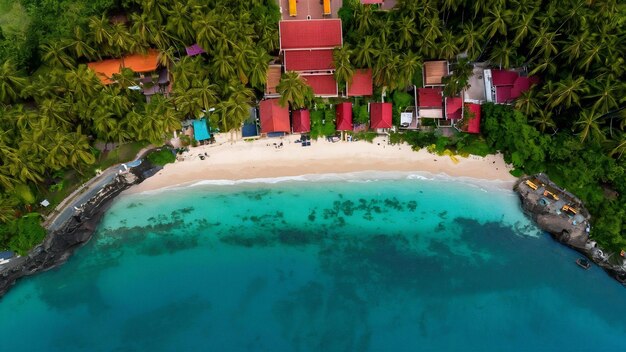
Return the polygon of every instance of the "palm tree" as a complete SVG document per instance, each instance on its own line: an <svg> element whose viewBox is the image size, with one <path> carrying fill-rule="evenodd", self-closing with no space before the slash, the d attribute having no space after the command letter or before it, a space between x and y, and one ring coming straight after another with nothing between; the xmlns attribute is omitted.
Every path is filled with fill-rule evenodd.
<svg viewBox="0 0 626 352"><path fill-rule="evenodd" d="M90 18L88 25L91 31L91 34L96 44L108 44L111 38L111 29L109 21L107 17L103 14L100 18L96 17Z"/></svg>
<svg viewBox="0 0 626 352"><path fill-rule="evenodd" d="M615 147L610 151L609 155L612 156L617 156L617 159L621 159L621 158L626 152L626 133L621 133L621 137L615 140Z"/></svg>
<svg viewBox="0 0 626 352"><path fill-rule="evenodd" d="M76 58L86 57L84 58L91 59L96 57L96 51L88 42L85 34L80 26L76 26L74 30L74 36L66 41L65 42L66 48L71 49Z"/></svg>
<svg viewBox="0 0 626 352"><path fill-rule="evenodd" d="M600 53L602 48L602 44L595 41L588 41L583 46L583 55L581 60L579 61L578 68L585 69L583 70L588 71L591 64L596 62L600 62L602 61Z"/></svg>
<svg viewBox="0 0 626 352"><path fill-rule="evenodd" d="M15 207L18 207L19 201L13 197L11 197L5 194L0 194L0 223L6 223L14 219L15 219L16 213Z"/></svg>
<svg viewBox="0 0 626 352"><path fill-rule="evenodd" d="M0 67L0 103L4 103L7 104L16 100L28 83L28 80L17 73L17 69L11 60L6 60Z"/></svg>
<svg viewBox="0 0 626 352"><path fill-rule="evenodd" d="M508 41L501 41L494 46L491 52L490 59L493 63L498 65L499 67L507 69L511 67L512 61L515 57L516 53L516 49L510 45Z"/></svg>
<svg viewBox="0 0 626 352"><path fill-rule="evenodd" d="M470 60L476 60L481 51L481 44L482 34L479 30L475 28L473 22L469 22L464 24L462 28L462 34L458 38L457 44L460 45L461 50L466 52Z"/></svg>
<svg viewBox="0 0 626 352"><path fill-rule="evenodd" d="M254 53L250 45L244 44L235 49L235 53L233 58L235 65L234 65L237 72L237 75L242 84L246 85L249 81L249 77L248 74L250 70L250 58Z"/></svg>
<svg viewBox="0 0 626 352"><path fill-rule="evenodd" d="M447 59L451 59L455 57L459 53L459 49L456 44L456 39L451 31L444 31L439 44L440 48L440 57Z"/></svg>
<svg viewBox="0 0 626 352"><path fill-rule="evenodd" d="M355 58L354 56L355 65L360 68L372 68L375 57L378 55L378 51L376 47L375 37L369 36L364 38L364 40L355 50Z"/></svg>
<svg viewBox="0 0 626 352"><path fill-rule="evenodd" d="M580 106L580 101L581 95L589 92L584 76L580 76L574 80L570 74L567 78L556 83L554 92L548 98L548 102L551 108L555 108L563 103L568 108L575 104L576 106Z"/></svg>
<svg viewBox="0 0 626 352"><path fill-rule="evenodd" d="M588 32L584 31L576 35L571 35L566 42L566 44L562 52L565 56L567 58L567 62L570 63L577 62L579 58L583 55L584 49L588 40Z"/></svg>
<svg viewBox="0 0 626 352"><path fill-rule="evenodd" d="M488 38L492 38L496 33L500 33L501 35L506 36L507 34L507 27L511 20L512 16L512 11L507 9L503 9L503 7L494 7L489 11L488 15L483 18L484 33Z"/></svg>
<svg viewBox="0 0 626 352"><path fill-rule="evenodd" d="M186 4L182 2L173 2L171 9L167 11L167 30L176 34L181 41L189 43L193 40L193 30L191 26L193 22L190 16L189 10L190 4Z"/></svg>
<svg viewBox="0 0 626 352"><path fill-rule="evenodd" d="M300 76L297 72L289 71L282 75L281 79L277 87L277 91L280 95L280 104L284 107L288 102L294 109L305 107L306 103L312 100L313 94L312 89Z"/></svg>
<svg viewBox="0 0 626 352"><path fill-rule="evenodd" d="M415 20L414 16L410 15L403 15L395 22L396 30L396 37L401 48L410 48L414 41L417 36L418 32L415 26Z"/></svg>
<svg viewBox="0 0 626 352"><path fill-rule="evenodd" d="M399 59L398 66L398 76L397 85L400 89L406 87L411 84L412 80L416 73L421 71L422 65L422 60L421 56L415 53L409 51L402 54Z"/></svg>
<svg viewBox="0 0 626 352"><path fill-rule="evenodd" d="M333 50L333 60L335 68L335 79L339 82L345 82L349 84L352 83L352 77L355 71L350 59L352 51L347 44L342 47L338 47Z"/></svg>
<svg viewBox="0 0 626 352"><path fill-rule="evenodd" d="M257 89L262 90L267 80L267 72L269 67L269 63L271 58L268 54L264 48L257 46L253 50L249 59L249 63L250 65L248 75L251 86Z"/></svg>
<svg viewBox="0 0 626 352"><path fill-rule="evenodd" d="M534 33L534 38L531 43L530 51L538 55L542 55L544 59L548 59L553 55L557 53L556 40L557 32L551 32L549 27L543 25L539 30Z"/></svg>
<svg viewBox="0 0 626 352"><path fill-rule="evenodd" d="M539 99L538 90L534 87L529 90L522 93L515 103L515 108L522 112L528 117L533 116L540 111L540 103Z"/></svg>
<svg viewBox="0 0 626 352"><path fill-rule="evenodd" d="M195 97L198 105L207 111L217 102L217 86L209 81L208 79L205 79L196 86L190 89L190 94Z"/></svg>
<svg viewBox="0 0 626 352"><path fill-rule="evenodd" d="M95 73L86 66L81 64L75 69L67 71L65 75L65 79L68 85L73 88L74 94L78 95L82 99L94 96L102 87L102 85L96 76Z"/></svg>
<svg viewBox="0 0 626 352"><path fill-rule="evenodd" d="M225 52L220 50L220 51L216 53L212 60L211 65L212 71L216 73L220 78L225 80L235 75L234 58Z"/></svg>
<svg viewBox="0 0 626 352"><path fill-rule="evenodd" d="M513 45L517 46L521 45L525 38L531 33L535 32L534 19L535 11L525 12L524 10L519 12L519 17L514 20L515 26L512 28L515 32L515 36L513 40Z"/></svg>
<svg viewBox="0 0 626 352"><path fill-rule="evenodd" d="M39 111L41 120L44 125L50 127L59 127L63 129L68 129L71 125L71 121L67 112L69 111L69 105L61 100L46 99L42 101L39 107Z"/></svg>
<svg viewBox="0 0 626 352"><path fill-rule="evenodd" d="M369 6L358 6L355 10L354 17L356 24L357 31L360 35L364 35L370 32L371 28L373 28L375 20L374 16L373 7Z"/></svg>
<svg viewBox="0 0 626 352"><path fill-rule="evenodd" d="M579 119L575 122L574 127L578 127L580 142L583 143L589 138L596 141L600 141L604 140L604 136L600 128L599 124L599 120L602 115L596 113L592 110L582 110L579 115Z"/></svg>
<svg viewBox="0 0 626 352"><path fill-rule="evenodd" d="M608 79L601 79L594 81L590 81L590 85L594 94L587 97L590 99L595 99L593 109L601 114L604 114L618 107L618 97L624 96L624 91L626 91L626 86L624 83L615 81Z"/></svg>
<svg viewBox="0 0 626 352"><path fill-rule="evenodd" d="M52 67L59 67L70 68L74 66L75 64L74 60L71 58L65 50L65 48L60 41L52 41L54 42L47 43L40 46L42 52L42 60L46 63Z"/></svg>
<svg viewBox="0 0 626 352"><path fill-rule="evenodd" d="M386 86L393 90L397 88L396 86L399 80L400 82L398 69L400 62L400 56L395 54L390 48L385 48L380 51L377 60L376 64L373 69L373 80L376 86Z"/></svg>

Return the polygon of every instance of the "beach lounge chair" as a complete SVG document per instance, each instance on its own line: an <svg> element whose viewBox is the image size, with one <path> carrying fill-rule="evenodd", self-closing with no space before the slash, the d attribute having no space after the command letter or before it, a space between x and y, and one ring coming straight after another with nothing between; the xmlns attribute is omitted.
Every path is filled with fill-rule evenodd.
<svg viewBox="0 0 626 352"><path fill-rule="evenodd" d="M538 189L538 186L536 184L529 180L526 180L525 182L531 189L536 190Z"/></svg>
<svg viewBox="0 0 626 352"><path fill-rule="evenodd" d="M297 16L297 0L289 0L289 14L292 18L293 17Z"/></svg>
<svg viewBox="0 0 626 352"><path fill-rule="evenodd" d="M323 0L323 14L326 15L330 15L331 13L331 11L330 0Z"/></svg>

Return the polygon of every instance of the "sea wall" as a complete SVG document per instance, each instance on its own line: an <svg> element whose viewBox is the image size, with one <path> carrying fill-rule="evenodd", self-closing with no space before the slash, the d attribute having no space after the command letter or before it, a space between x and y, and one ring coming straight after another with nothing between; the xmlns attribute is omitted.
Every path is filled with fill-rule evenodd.
<svg viewBox="0 0 626 352"><path fill-rule="evenodd" d="M524 212L534 220L541 229L549 233L557 241L574 249L584 255L606 271L613 278L626 286L626 261L616 253L609 253L598 246L596 242L589 238L591 216L582 203L577 197L556 185L544 173L532 176L523 177L516 184L514 188L519 194ZM577 210L575 214L562 211L565 205L573 207ZM557 196L555 200L548 192L554 192ZM530 186L527 181L534 185L537 189Z"/></svg>
<svg viewBox="0 0 626 352"><path fill-rule="evenodd" d="M133 185L141 182L146 178L154 174L161 167L155 167L144 161L141 165L131 168L129 172L116 175L112 181L105 185L64 223L57 230L49 232L43 242L29 252L28 256L16 258L0 268L0 298L15 284L18 279L54 268L64 263L75 250L90 240L99 222L114 198L122 192Z"/></svg>

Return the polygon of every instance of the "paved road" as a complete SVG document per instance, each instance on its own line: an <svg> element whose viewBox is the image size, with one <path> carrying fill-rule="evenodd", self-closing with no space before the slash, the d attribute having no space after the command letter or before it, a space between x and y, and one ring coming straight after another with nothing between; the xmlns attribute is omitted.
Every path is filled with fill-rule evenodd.
<svg viewBox="0 0 626 352"><path fill-rule="evenodd" d="M118 165L107 169L99 175L93 178L61 204L57 208L48 221L44 224L50 232L58 229L72 216L76 213L75 207L79 207L90 199L106 185L110 183L120 171L124 171L124 166ZM58 211L59 207L62 210Z"/></svg>

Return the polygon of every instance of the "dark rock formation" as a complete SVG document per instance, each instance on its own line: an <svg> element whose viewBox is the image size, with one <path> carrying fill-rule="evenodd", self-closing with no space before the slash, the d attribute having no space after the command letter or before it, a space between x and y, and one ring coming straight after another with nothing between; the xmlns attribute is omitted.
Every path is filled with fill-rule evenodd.
<svg viewBox="0 0 626 352"><path fill-rule="evenodd" d="M118 175L86 203L56 231L49 232L42 244L32 249L28 256L13 259L0 269L0 297L2 297L19 278L48 270L63 264L76 249L89 241L100 220L113 199L129 187L144 180L144 174L154 174L153 170L161 167L155 167L145 161L137 167L131 169L129 173Z"/></svg>
<svg viewBox="0 0 626 352"><path fill-rule="evenodd" d="M590 215L580 200L570 193L550 181L546 175L540 174L534 176L521 178L514 188L520 196L525 213L531 217L541 229L551 234L554 239L580 252L606 271L610 275L623 284L626 284L626 263L623 258L611 253L607 253L597 246L596 242L589 239L590 222ZM567 208L572 207L573 211Z"/></svg>

